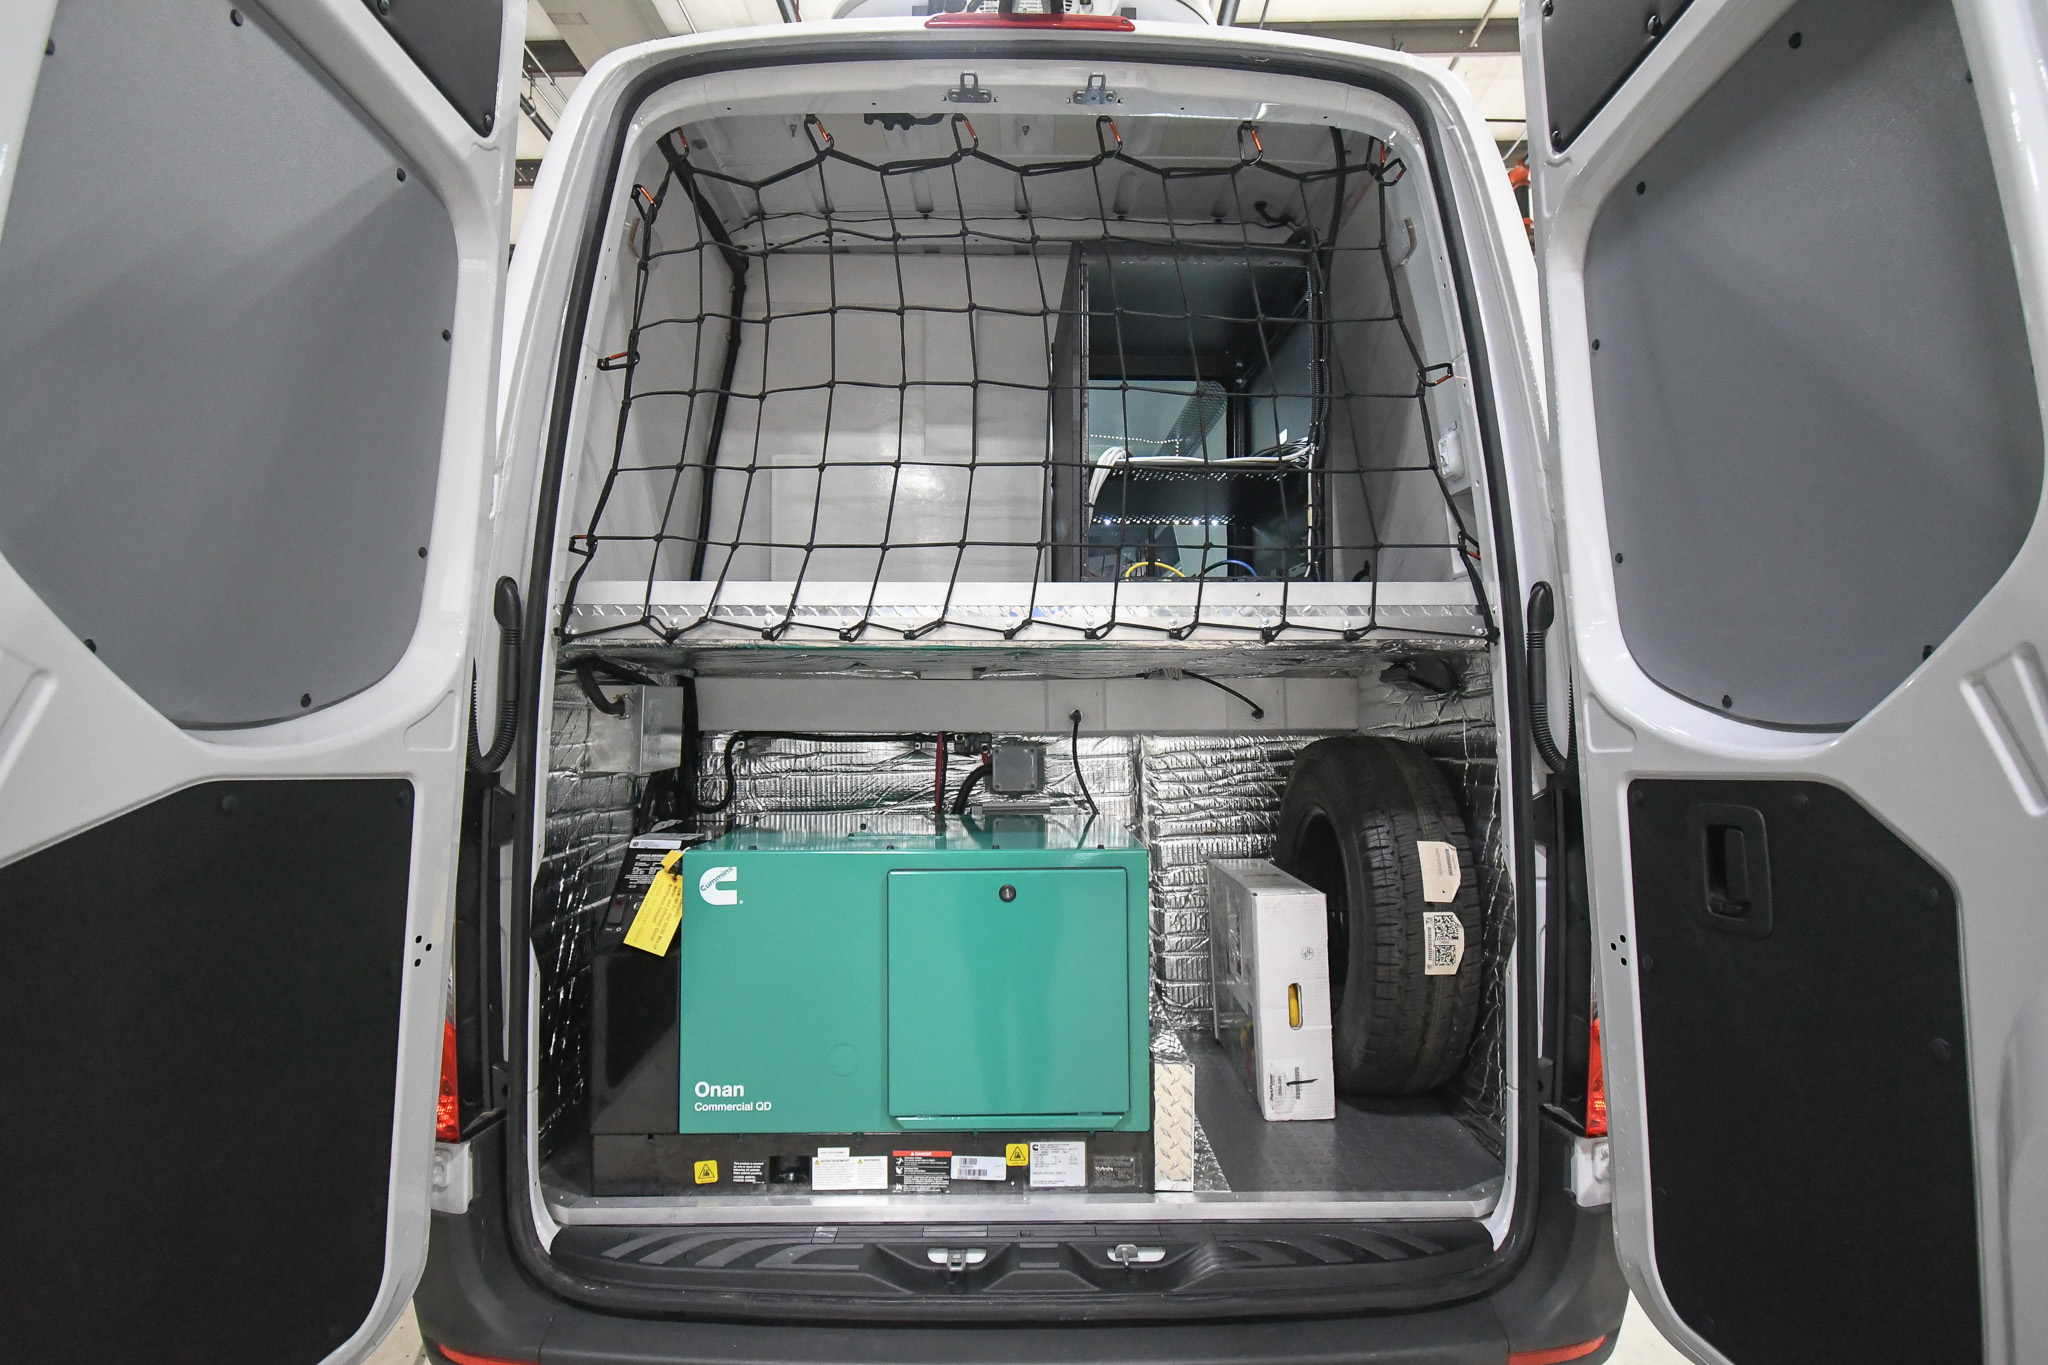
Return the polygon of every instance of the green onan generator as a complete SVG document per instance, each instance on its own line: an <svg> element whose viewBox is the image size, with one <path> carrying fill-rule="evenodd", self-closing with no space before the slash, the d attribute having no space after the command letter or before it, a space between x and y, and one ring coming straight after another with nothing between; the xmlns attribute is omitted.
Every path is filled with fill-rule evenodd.
<svg viewBox="0 0 2048 1365"><path fill-rule="evenodd" d="M1128 832L1106 818L1008 817L987 825L955 819L923 833L807 831L800 826L745 828L686 852L679 952L680 1133L706 1134L1004 1130L1143 1130L1149 1127L1147 852Z"/></svg>

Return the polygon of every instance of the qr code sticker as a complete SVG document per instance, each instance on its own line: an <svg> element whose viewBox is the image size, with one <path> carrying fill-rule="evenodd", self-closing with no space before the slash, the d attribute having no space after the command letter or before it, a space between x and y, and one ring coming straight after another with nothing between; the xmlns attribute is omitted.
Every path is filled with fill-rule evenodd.
<svg viewBox="0 0 2048 1365"><path fill-rule="evenodd" d="M1462 923L1454 911L1426 911L1425 916L1425 976L1455 975L1461 966L1465 948L1465 938Z"/></svg>

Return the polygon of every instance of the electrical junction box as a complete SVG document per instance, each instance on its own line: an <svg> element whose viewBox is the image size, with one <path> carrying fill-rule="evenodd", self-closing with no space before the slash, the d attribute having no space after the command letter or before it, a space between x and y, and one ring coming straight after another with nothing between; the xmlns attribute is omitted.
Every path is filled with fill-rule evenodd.
<svg viewBox="0 0 2048 1365"><path fill-rule="evenodd" d="M1038 793L1046 784L1045 764L1046 745L1035 742L1004 740L992 744L990 755L989 790L1000 796L1026 796Z"/></svg>
<svg viewBox="0 0 2048 1365"><path fill-rule="evenodd" d="M1257 1097L1263 1117L1269 1121L1333 1119L1336 1113L1326 900L1323 894L1264 859L1212 859L1206 864L1215 1006L1215 1034Z"/></svg>
<svg viewBox="0 0 2048 1365"><path fill-rule="evenodd" d="M1148 853L1140 841L1104 819L1008 817L991 827L950 819L941 830L829 832L800 820L737 831L684 854L685 902L679 937L680 1133L869 1133L928 1130L1146 1130L1150 1120L1148 992Z"/></svg>
<svg viewBox="0 0 2048 1365"><path fill-rule="evenodd" d="M593 773L647 774L674 768L682 762L685 690L680 687L634 685L612 689L608 695L623 708L616 717L592 707L587 714L588 734L581 769Z"/></svg>

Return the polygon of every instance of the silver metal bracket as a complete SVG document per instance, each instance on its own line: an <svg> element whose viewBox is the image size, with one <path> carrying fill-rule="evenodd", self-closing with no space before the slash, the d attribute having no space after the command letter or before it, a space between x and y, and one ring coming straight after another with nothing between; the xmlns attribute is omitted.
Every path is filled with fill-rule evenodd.
<svg viewBox="0 0 2048 1365"><path fill-rule="evenodd" d="M944 97L948 102L983 104L996 102L994 93L982 86L976 73L970 72L962 72L960 80L960 85L949 90Z"/></svg>
<svg viewBox="0 0 2048 1365"><path fill-rule="evenodd" d="M1089 76L1086 88L1073 92L1072 103L1079 105L1103 105L1120 103L1120 99L1116 92L1106 86L1106 75L1102 73L1094 73Z"/></svg>
<svg viewBox="0 0 2048 1365"><path fill-rule="evenodd" d="M1129 1269L1136 1265L1156 1263L1164 1259L1165 1251L1163 1247L1148 1247L1122 1242L1106 1252L1108 1259Z"/></svg>

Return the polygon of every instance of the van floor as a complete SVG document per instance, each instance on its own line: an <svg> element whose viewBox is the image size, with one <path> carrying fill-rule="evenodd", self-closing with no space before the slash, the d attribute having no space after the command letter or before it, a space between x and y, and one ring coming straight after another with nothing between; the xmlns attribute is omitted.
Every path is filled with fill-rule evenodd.
<svg viewBox="0 0 2048 1365"><path fill-rule="evenodd" d="M1435 1096L1386 1099L1338 1098L1334 1121L1269 1122L1261 1117L1255 1097L1222 1048L1210 1037L1193 1033L1185 1037L1196 1071L1196 1111L1231 1190L1265 1192L1443 1192L1464 1190L1501 1177L1501 1164Z"/></svg>

